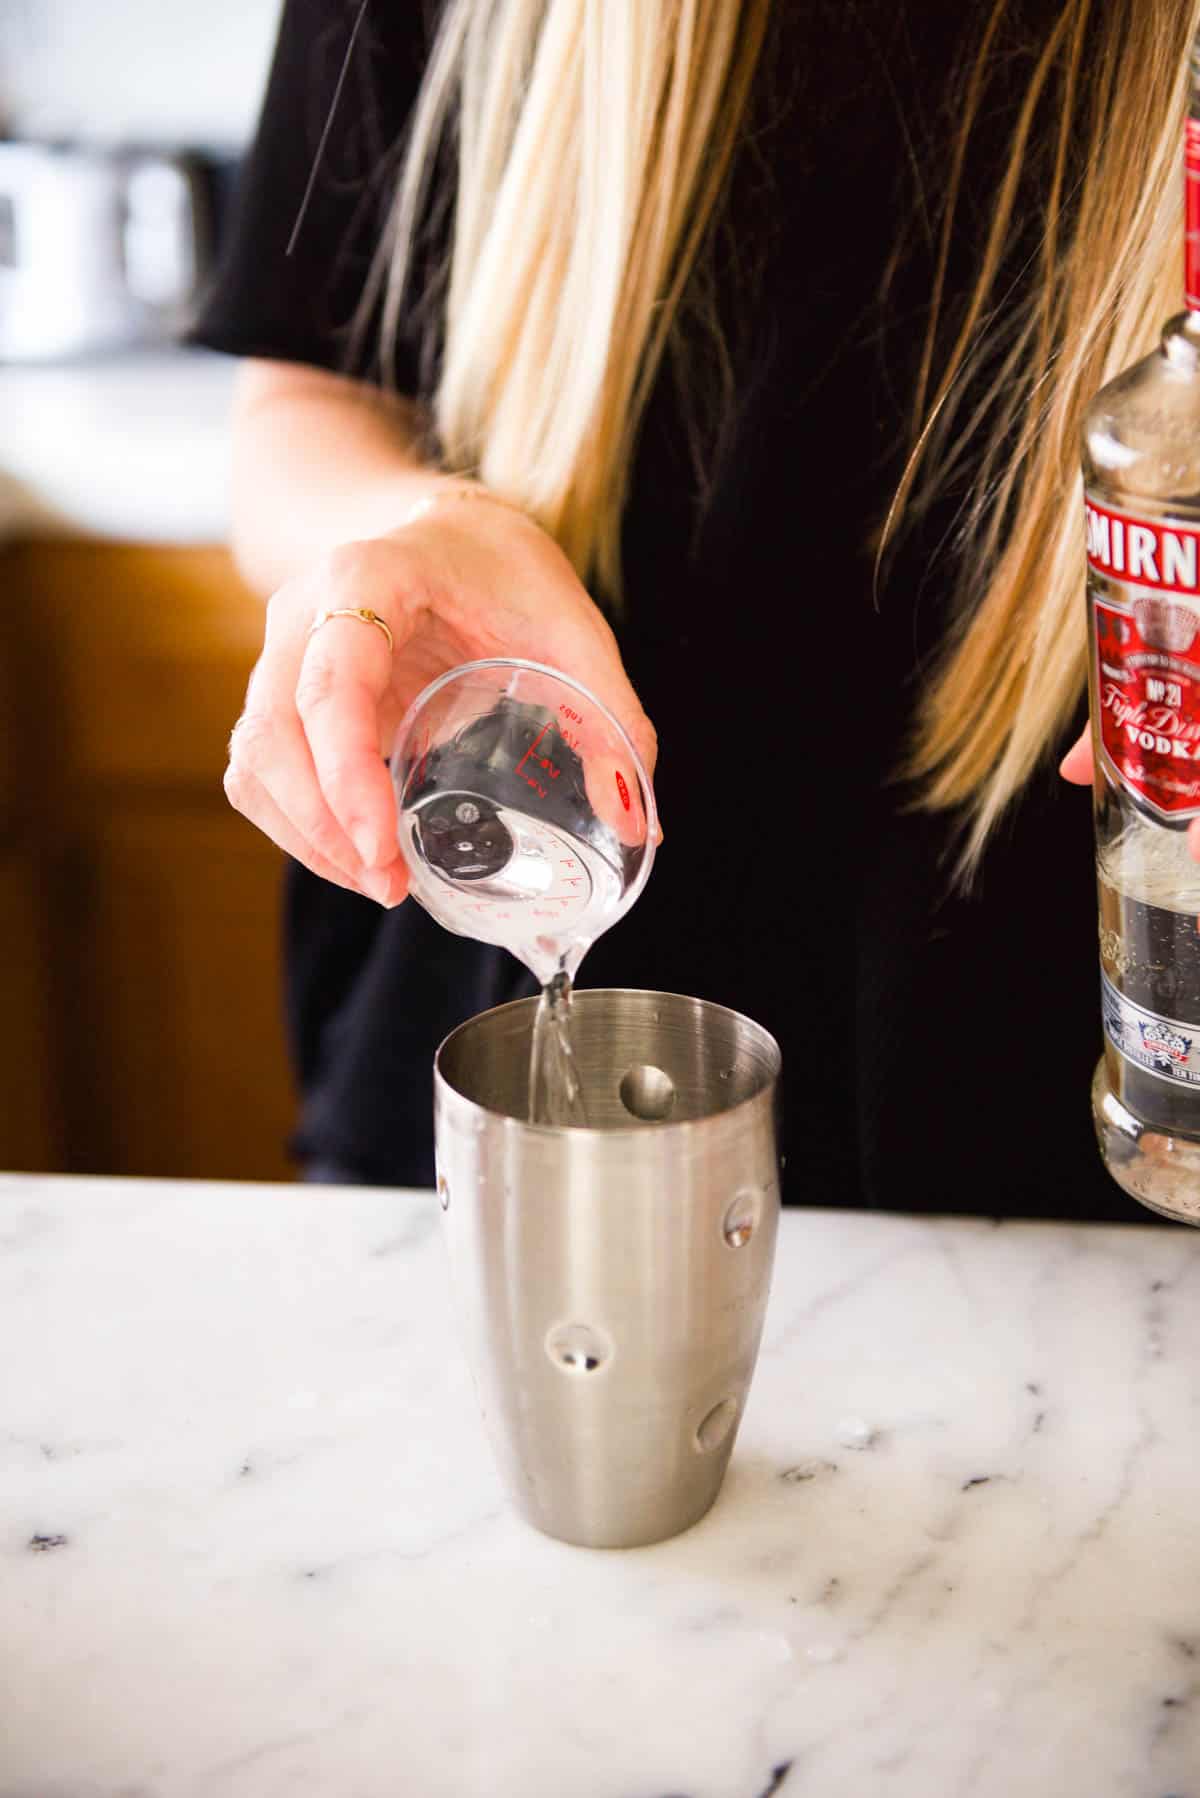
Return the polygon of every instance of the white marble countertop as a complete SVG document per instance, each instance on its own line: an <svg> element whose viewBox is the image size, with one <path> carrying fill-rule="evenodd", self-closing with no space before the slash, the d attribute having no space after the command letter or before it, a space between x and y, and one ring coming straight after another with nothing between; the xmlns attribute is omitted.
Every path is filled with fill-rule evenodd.
<svg viewBox="0 0 1200 1798"><path fill-rule="evenodd" d="M1068 1227L808 1212L785 1214L763 1352L725 1489L706 1520L674 1541L626 1553L574 1549L535 1534L504 1506L457 1339L431 1194L6 1177L0 1184L0 1786L3 1798L847 1798L1076 1798L1199 1798L1200 1774L1200 1237L1184 1229Z"/></svg>
<svg viewBox="0 0 1200 1798"><path fill-rule="evenodd" d="M225 542L230 521L229 414L236 360L203 349L139 350L75 363L0 367L0 538L72 534L132 542L203 544Z"/></svg>

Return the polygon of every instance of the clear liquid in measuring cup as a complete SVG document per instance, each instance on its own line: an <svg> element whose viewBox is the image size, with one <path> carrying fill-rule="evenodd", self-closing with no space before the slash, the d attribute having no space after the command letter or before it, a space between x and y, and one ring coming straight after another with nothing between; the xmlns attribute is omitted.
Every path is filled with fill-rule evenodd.
<svg viewBox="0 0 1200 1798"><path fill-rule="evenodd" d="M611 731L571 686L529 701L512 690L520 675L503 666L506 689L481 711L465 700L451 731L433 743L431 726L417 736L397 770L402 850L409 867L411 892L449 930L506 948L531 970L542 989L532 1040L529 1093L531 1122L586 1125L581 1086L569 1033L571 983L587 949L625 910L647 853L645 816L630 800L634 782L613 755ZM616 820L601 817L591 776L613 804ZM532 669L530 679L555 678L551 671Z"/></svg>
<svg viewBox="0 0 1200 1798"><path fill-rule="evenodd" d="M506 948L527 966L543 986L533 1029L529 1086L531 1123L586 1126L588 1121L569 1031L571 980L591 943L606 929L620 906L623 885L617 869L595 848L540 819L462 791L437 795L415 807L405 820L412 891L445 926L462 934Z"/></svg>
<svg viewBox="0 0 1200 1798"><path fill-rule="evenodd" d="M544 988L562 970L573 976L587 948L605 930L620 906L622 884L618 872L596 849L548 823L466 792L439 795L415 808L406 819L411 890L444 925L458 933L505 947L529 968Z"/></svg>

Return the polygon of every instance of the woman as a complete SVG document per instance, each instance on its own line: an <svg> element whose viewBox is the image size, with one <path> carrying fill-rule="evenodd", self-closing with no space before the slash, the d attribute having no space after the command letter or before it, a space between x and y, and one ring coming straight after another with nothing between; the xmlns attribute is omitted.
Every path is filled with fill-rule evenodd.
<svg viewBox="0 0 1200 1798"><path fill-rule="evenodd" d="M288 1005L304 1104L295 1150L312 1178L430 1183L430 1058L447 1028L532 984L504 953L446 935L404 896L384 754L402 708L442 668L483 654L520 654L567 668L608 701L652 762L666 837L650 884L629 916L589 952L580 983L689 991L749 1012L779 1036L785 1057L788 1202L1146 1221L1103 1173L1091 1134L1087 1088L1100 1045L1089 808L1052 771L1085 719L1077 419L1095 387L1148 346L1177 297L1177 159L1187 45L1200 7L1148 0L962 8L958 0L842 6L746 0L450 0L431 35L400 0L289 0L231 249L194 338L244 356L236 414L235 551L268 601L265 642L231 746L229 797L292 856L287 910Z"/></svg>

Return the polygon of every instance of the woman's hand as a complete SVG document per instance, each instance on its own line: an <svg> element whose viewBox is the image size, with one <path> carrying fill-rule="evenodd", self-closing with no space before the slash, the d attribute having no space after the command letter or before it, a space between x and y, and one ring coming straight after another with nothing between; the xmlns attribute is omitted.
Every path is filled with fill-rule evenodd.
<svg viewBox="0 0 1200 1798"><path fill-rule="evenodd" d="M1059 764L1059 774L1074 785L1091 785L1094 778L1094 762L1090 726L1086 726ZM1188 826L1188 848L1193 857L1200 861L1200 819L1196 819ZM1200 917L1196 926L1200 930Z"/></svg>
<svg viewBox="0 0 1200 1798"><path fill-rule="evenodd" d="M268 602L264 648L249 681L245 709L233 732L224 788L232 804L293 857L319 875L390 907L405 898L409 873L398 849L396 805L384 757L404 710L427 683L457 664L487 657L518 656L558 667L588 686L617 716L652 773L656 755L655 733L625 675L613 634L557 545L526 515L465 482L448 479L435 485L402 526L384 536L345 544L278 589ZM309 635L318 613L339 607L368 608L388 622L395 649L377 627L353 618L333 618Z"/></svg>

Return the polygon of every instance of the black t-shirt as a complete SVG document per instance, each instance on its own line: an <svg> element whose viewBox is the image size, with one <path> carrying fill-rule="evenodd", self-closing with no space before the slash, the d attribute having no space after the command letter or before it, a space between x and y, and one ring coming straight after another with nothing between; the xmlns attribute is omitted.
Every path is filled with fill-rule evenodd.
<svg viewBox="0 0 1200 1798"><path fill-rule="evenodd" d="M1088 1085L1101 1048L1090 813L1086 795L1061 783L1049 757L995 837L971 893L951 890L952 820L913 809L893 774L954 600L953 494L907 537L876 593L873 541L903 461L905 425L927 312L935 243L925 217L955 130L948 96L980 22L956 0L805 6L780 0L712 255L735 375L734 399L706 429L702 481L673 360L658 379L639 442L623 534L627 602L617 627L627 669L660 735L657 788L666 836L649 884L631 913L589 951L579 983L692 992L749 1013L778 1036L784 1055L786 1202L1149 1222L1102 1170L1091 1129ZM193 339L223 350L341 368L428 42L422 7L370 1L291 256L287 253L358 7L349 0L288 0L257 140L247 163L233 237ZM445 933L413 902L388 913L293 866L286 899L286 981L292 1040L304 1098L296 1151L389 1184L431 1183L431 1061L440 1036L472 1013L534 988L507 954ZM967 200L950 265L951 299L969 280L1017 90L993 89L968 162ZM425 381L416 323L406 320L398 366L412 391ZM1058 8L1028 5L1020 26L1034 40ZM696 337L692 367L704 392L704 344Z"/></svg>

